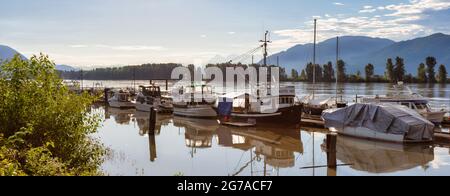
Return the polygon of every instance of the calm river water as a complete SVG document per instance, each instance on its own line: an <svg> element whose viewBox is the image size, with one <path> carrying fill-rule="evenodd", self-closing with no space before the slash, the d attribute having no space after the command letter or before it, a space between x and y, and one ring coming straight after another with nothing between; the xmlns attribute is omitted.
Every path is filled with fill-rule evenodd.
<svg viewBox="0 0 450 196"><path fill-rule="evenodd" d="M346 137L338 136L337 145L337 161L340 166L335 171L324 167L327 163L327 159L324 147L325 134L323 130L304 127L286 128L281 125L275 125L263 128L236 128L221 126L214 120L200 120L175 117L168 115L158 115L157 126L155 133L149 133L149 114L132 110L121 110L100 106L94 106L93 111L101 115L104 119L102 126L95 137L99 138L110 151L102 168L107 175L154 175L161 176L184 175L188 176L203 175L273 176L310 175L324 176L333 175L450 175L450 144L446 146L438 145L403 145L369 141ZM450 85L445 86L439 85L430 86L426 85L409 85L412 89L427 97L431 98L433 107L450 109ZM343 90L348 101L354 101L356 96L383 95L391 88L389 84L345 84L340 86ZM101 84L105 87L129 87L134 82L128 81L85 81L85 86L90 87L96 83ZM323 96L336 93L334 84L319 84L317 93ZM311 85L304 83L285 83L285 85L295 85L299 96L306 96ZM149 83L146 81L136 81L137 85Z"/></svg>

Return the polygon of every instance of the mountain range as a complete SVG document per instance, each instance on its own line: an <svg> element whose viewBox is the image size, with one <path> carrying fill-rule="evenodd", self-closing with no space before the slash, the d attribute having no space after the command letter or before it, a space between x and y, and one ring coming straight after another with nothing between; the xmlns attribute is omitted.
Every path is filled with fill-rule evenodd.
<svg viewBox="0 0 450 196"><path fill-rule="evenodd" d="M17 54L19 54L20 55L22 59L27 60L27 58L23 55L14 49L8 46L0 45L0 60L7 60L11 59ZM62 71L75 71L80 69L78 69L68 65L56 65L56 69Z"/></svg>
<svg viewBox="0 0 450 196"><path fill-rule="evenodd" d="M348 73L354 73L359 70L364 74L364 68L369 62L374 65L376 74L384 74L387 59L390 58L394 59L398 56L402 57L405 61L405 66L408 73L416 74L419 64L425 61L426 57L433 56L438 60L438 65L443 64L450 68L450 35L438 33L428 36L405 41L397 42L388 39L359 36L345 36L339 38L339 57L346 62L346 68ZM285 67L289 74L291 69L303 70L307 63L312 62L313 56L313 44L300 44L279 53L274 54L268 57L268 62L275 65L279 56L280 66ZM319 64L324 64L330 61L334 63L336 60L336 38L332 38L316 44L316 62Z"/></svg>

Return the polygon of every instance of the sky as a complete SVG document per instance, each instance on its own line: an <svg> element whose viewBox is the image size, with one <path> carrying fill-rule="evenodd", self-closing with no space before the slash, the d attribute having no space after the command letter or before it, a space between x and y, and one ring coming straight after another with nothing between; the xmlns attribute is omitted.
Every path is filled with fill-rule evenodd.
<svg viewBox="0 0 450 196"><path fill-rule="evenodd" d="M226 59L230 56L243 54L259 45L258 41L262 39L266 30L270 31L270 53L278 52L298 44L311 43L313 39L313 18L318 19L318 42L336 36L357 35L387 38L398 41L411 39L439 32L450 34L450 0L283 0L109 0L13 0L0 0L0 45L7 45L28 56L41 53L48 54L56 63L86 68L105 66L130 65L148 63L177 63L202 65L220 57Z"/></svg>

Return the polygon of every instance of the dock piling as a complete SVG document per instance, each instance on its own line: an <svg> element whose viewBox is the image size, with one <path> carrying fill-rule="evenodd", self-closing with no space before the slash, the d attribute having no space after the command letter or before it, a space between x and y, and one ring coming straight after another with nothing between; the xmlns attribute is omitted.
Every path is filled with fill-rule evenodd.
<svg viewBox="0 0 450 196"><path fill-rule="evenodd" d="M329 175L335 175L337 166L336 153L337 138L337 134L335 133L328 133L326 137L327 151L327 164L329 169L328 171ZM330 172L332 173L334 174L330 174Z"/></svg>

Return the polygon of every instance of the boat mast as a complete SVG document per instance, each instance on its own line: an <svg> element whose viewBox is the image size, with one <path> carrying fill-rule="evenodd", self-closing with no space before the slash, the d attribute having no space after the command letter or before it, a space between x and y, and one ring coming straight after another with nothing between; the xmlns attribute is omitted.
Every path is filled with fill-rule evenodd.
<svg viewBox="0 0 450 196"><path fill-rule="evenodd" d="M316 76L316 31L317 19L314 19L314 38L313 55L313 99L315 99L315 92Z"/></svg>
<svg viewBox="0 0 450 196"><path fill-rule="evenodd" d="M335 75L336 79L335 77L336 86L336 90L335 94L336 93L335 97L336 105L338 104L338 68L337 70L339 59L339 37L340 36L336 37L336 68L335 73L336 71Z"/></svg>
<svg viewBox="0 0 450 196"><path fill-rule="evenodd" d="M267 49L268 43L272 43L270 42L272 41L268 40L268 35L269 31L267 31L265 32L265 36L264 40L260 40L260 42L264 43L263 44L262 46L264 50L263 53L263 65L266 66L267 66L267 58L268 54Z"/></svg>

